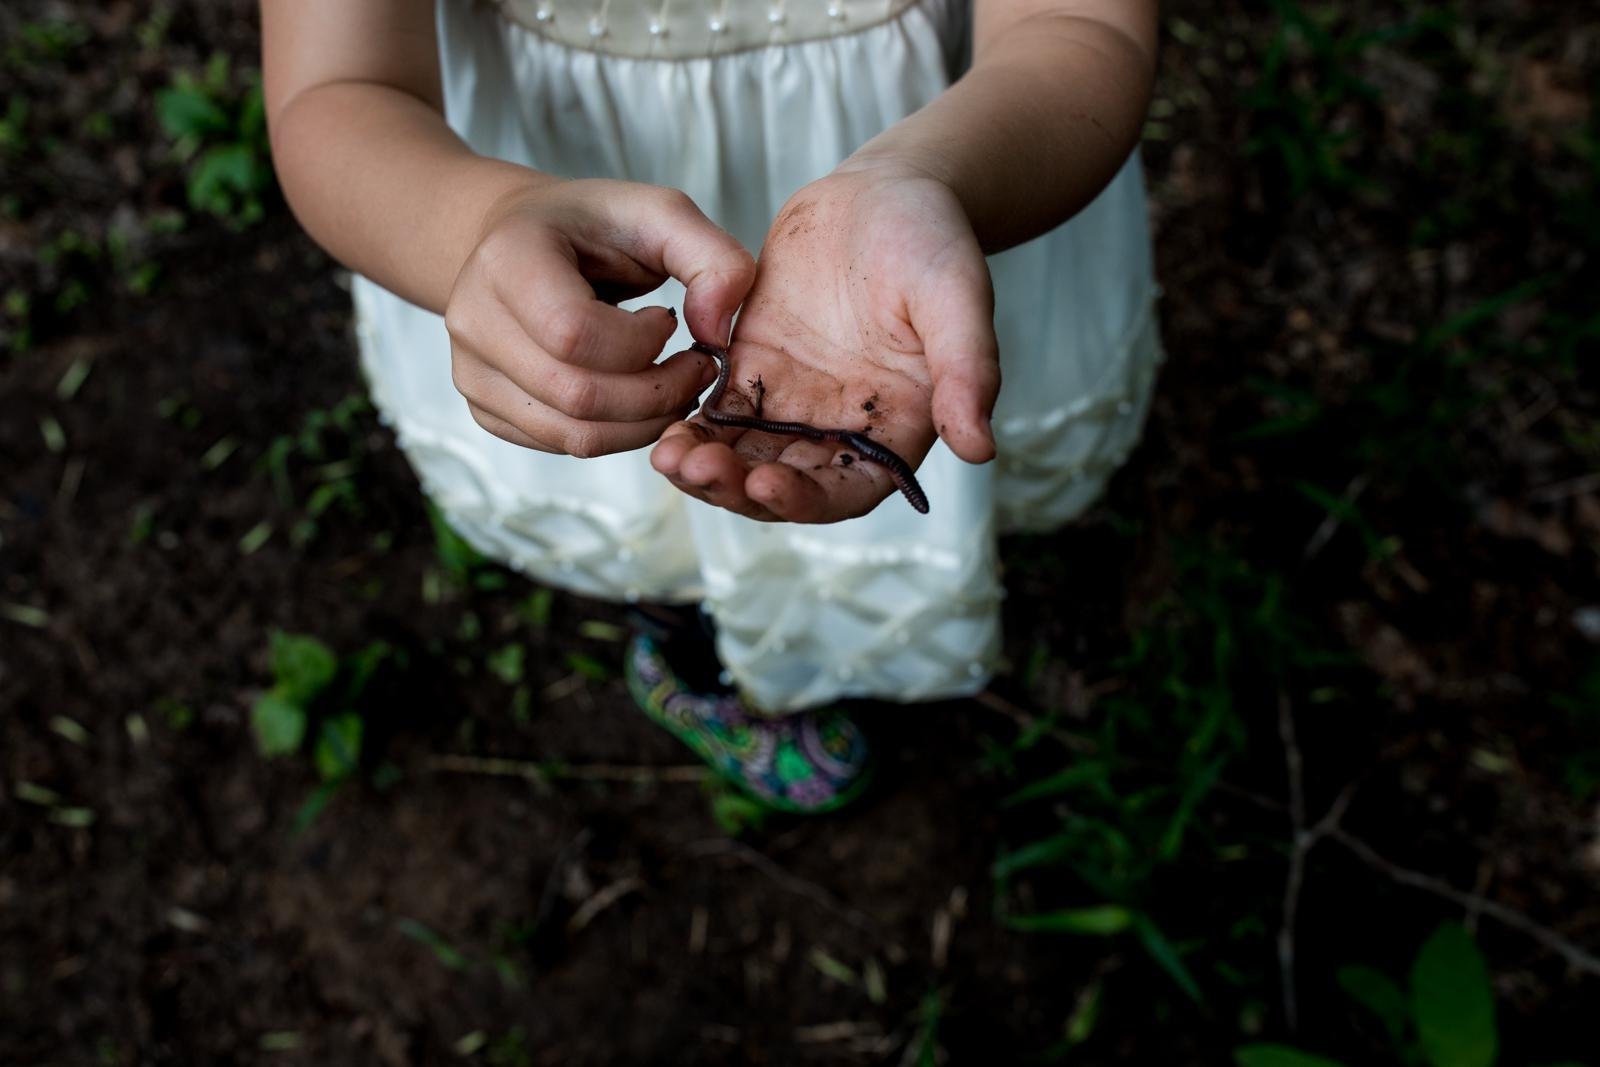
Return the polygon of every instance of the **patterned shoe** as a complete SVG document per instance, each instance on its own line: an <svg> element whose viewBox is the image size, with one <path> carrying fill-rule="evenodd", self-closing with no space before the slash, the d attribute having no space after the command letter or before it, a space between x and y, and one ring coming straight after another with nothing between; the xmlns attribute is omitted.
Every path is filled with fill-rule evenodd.
<svg viewBox="0 0 1600 1067"><path fill-rule="evenodd" d="M864 735L844 711L832 706L773 719L752 714L736 694L708 694L691 691L681 683L653 637L635 633L625 653L625 675L631 695L646 714L686 744L719 775L770 809L786 813L817 814L835 810L855 799L866 787L870 774L869 752Z"/></svg>

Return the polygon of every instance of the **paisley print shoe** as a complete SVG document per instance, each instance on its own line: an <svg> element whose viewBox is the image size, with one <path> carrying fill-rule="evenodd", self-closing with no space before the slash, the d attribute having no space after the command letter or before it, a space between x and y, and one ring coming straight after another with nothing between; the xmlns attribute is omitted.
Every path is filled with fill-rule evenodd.
<svg viewBox="0 0 1600 1067"><path fill-rule="evenodd" d="M630 693L647 715L685 743L719 775L770 809L788 813L815 814L836 810L855 799L866 787L870 773L869 749L860 728L840 709L832 706L771 718L752 713L735 693L707 693L690 690L676 675L656 640L645 634L634 634L625 653L625 674Z"/></svg>

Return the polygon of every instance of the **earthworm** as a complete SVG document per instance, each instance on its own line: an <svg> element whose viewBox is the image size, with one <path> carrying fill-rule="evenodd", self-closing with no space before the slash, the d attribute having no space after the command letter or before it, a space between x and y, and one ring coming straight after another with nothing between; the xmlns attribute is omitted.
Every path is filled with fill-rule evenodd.
<svg viewBox="0 0 1600 1067"><path fill-rule="evenodd" d="M805 423L775 421L723 412L717 409L730 375L730 363L726 349L697 340L692 346L694 350L710 356L718 363L719 373L714 388L700 407L700 414L712 423L779 435L800 437L815 441L831 441L855 450L866 460L883 467L899 490L916 511L925 514L929 512L929 503L909 464L893 451L869 438L865 433L851 430L818 428Z"/></svg>

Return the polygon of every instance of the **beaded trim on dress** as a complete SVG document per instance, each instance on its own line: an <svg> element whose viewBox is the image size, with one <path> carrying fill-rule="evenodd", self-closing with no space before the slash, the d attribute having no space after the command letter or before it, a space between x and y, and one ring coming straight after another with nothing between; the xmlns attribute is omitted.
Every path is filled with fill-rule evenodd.
<svg viewBox="0 0 1600 1067"><path fill-rule="evenodd" d="M540 36L573 48L620 57L678 60L710 57L759 47L790 44L849 34L892 20L919 0L491 0L507 18Z"/></svg>

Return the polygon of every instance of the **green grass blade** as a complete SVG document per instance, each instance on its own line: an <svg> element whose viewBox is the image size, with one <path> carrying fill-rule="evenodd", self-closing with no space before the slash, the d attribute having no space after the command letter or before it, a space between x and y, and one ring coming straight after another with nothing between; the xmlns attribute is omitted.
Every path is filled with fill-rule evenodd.
<svg viewBox="0 0 1600 1067"><path fill-rule="evenodd" d="M1134 913L1119 905L1108 904L1096 906L1009 917L1005 922L1009 928L1023 932L1065 933L1092 936L1113 936L1127 930L1135 921Z"/></svg>

